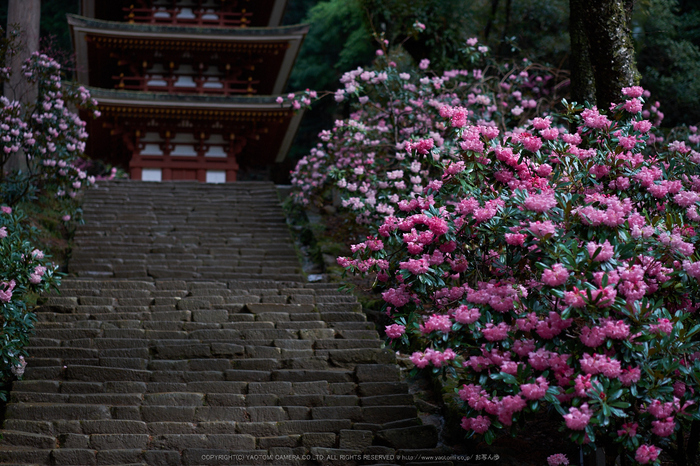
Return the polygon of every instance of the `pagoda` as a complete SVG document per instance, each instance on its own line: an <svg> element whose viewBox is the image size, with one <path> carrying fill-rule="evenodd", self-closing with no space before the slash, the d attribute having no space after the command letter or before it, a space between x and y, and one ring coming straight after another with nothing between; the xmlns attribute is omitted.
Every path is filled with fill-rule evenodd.
<svg viewBox="0 0 700 466"><path fill-rule="evenodd" d="M280 26L287 0L81 0L81 15L67 15L76 54L77 79L99 102L100 118L89 122L90 141L86 151L91 157L128 167L132 179L154 181L177 180L198 180L202 182L230 182L247 177L285 159L303 114L277 103L275 98L283 92L291 70L308 29L308 25Z"/></svg>

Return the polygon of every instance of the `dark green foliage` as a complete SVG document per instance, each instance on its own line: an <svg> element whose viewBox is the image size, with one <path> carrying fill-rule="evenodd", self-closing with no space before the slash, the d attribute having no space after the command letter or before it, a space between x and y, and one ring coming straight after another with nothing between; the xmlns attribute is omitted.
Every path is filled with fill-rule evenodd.
<svg viewBox="0 0 700 466"><path fill-rule="evenodd" d="M41 11L40 33L42 38L41 47L43 51L47 51L64 66L71 63L70 57L72 56L72 41L70 35L70 31L66 19L66 15L70 13L75 14L79 13L79 0L42 0Z"/></svg>
<svg viewBox="0 0 700 466"><path fill-rule="evenodd" d="M335 88L338 80L343 72L369 63L372 59L375 48L370 31L365 27L364 14L357 0L333 0L326 2L322 2L312 7L304 21L312 26L304 43L290 81L290 88L295 89L315 88L320 90Z"/></svg>
<svg viewBox="0 0 700 466"><path fill-rule="evenodd" d="M321 0L288 0L287 6L282 23L285 25L291 25L303 23L309 10Z"/></svg>
<svg viewBox="0 0 700 466"><path fill-rule="evenodd" d="M447 69L457 66L460 56L459 51L468 37L478 37L480 41L489 45L495 54L503 56L523 55L535 61L558 65L563 61L568 50L568 0L552 0L545 2L534 0L480 0L474 1L452 0L361 0L368 15L368 19L377 32L383 32L393 45L404 41L404 47L416 62L426 57L431 60L431 67L438 70ZM427 28L419 35L409 34L415 21L423 23Z"/></svg>
<svg viewBox="0 0 700 466"><path fill-rule="evenodd" d="M569 36L568 32L569 4L568 0L516 0L512 1L510 17L506 23L508 1L502 0L498 2L500 14L496 16L491 37L484 37L484 41L488 43L497 55L504 56L512 56L513 52L510 44L513 43L519 49L518 55L526 57L535 62L548 64L552 66L561 66L569 51Z"/></svg>
<svg viewBox="0 0 700 466"><path fill-rule="evenodd" d="M370 31L365 25L364 14L357 0L333 0L319 3L313 0L298 0L294 3L302 3L306 5L317 3L308 12L303 22L312 25L304 43L289 82L288 88L290 92L303 89L334 90L338 88L338 81L344 72L371 63L376 47ZM315 143L319 132L332 125L337 109L335 102L330 99L326 99L315 105L313 110L306 113L297 137L288 156L285 176L291 170L301 156L305 155ZM287 15L292 15L288 9Z"/></svg>
<svg viewBox="0 0 700 466"><path fill-rule="evenodd" d="M666 117L664 126L673 126L683 123L693 124L700 121L700 3L696 1L682 0L644 0L639 2L636 18L640 26L634 30L637 43L639 69L642 75L642 86L652 91L652 98L661 102L662 110Z"/></svg>
<svg viewBox="0 0 700 466"><path fill-rule="evenodd" d="M79 13L79 0L41 0L41 16L40 23L41 45L42 50L50 49L52 55L63 65L67 64L72 53L72 46L69 28L66 19L66 13ZM6 28L7 22L9 0L0 0L0 27Z"/></svg>
<svg viewBox="0 0 700 466"><path fill-rule="evenodd" d="M478 27L475 13L480 2L467 2L459 0L361 0L362 7L367 13L367 18L377 33L383 33L393 46L401 42L416 62L424 58L429 58L434 69L448 69L455 66L460 56L459 51L468 37L475 34ZM419 34L412 34L413 26L416 21L425 25L425 30Z"/></svg>

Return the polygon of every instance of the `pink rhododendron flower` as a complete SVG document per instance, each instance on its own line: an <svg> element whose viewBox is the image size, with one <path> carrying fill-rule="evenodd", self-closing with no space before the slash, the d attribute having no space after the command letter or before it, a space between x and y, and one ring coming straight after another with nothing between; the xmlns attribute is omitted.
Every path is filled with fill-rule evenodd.
<svg viewBox="0 0 700 466"><path fill-rule="evenodd" d="M399 263L402 270L408 270L411 274L416 275L420 275L428 272L430 263L424 258L419 259L409 259L408 261Z"/></svg>
<svg viewBox="0 0 700 466"><path fill-rule="evenodd" d="M535 384L524 384L520 386L522 396L529 400L535 400L540 399L544 397L549 386L549 385L544 377L538 377Z"/></svg>
<svg viewBox="0 0 700 466"><path fill-rule="evenodd" d="M537 117L532 120L532 124L535 129L540 130L546 129L550 127L551 125L551 119L547 118L543 118Z"/></svg>
<svg viewBox="0 0 700 466"><path fill-rule="evenodd" d="M397 324L393 324L385 327L385 332L388 337L392 339L396 339L401 337L405 332L405 326Z"/></svg>
<svg viewBox="0 0 700 466"><path fill-rule="evenodd" d="M425 323L420 325L420 330L424 335L433 331L438 331L444 333L449 333L451 329L452 322L448 315L444 315L432 314Z"/></svg>
<svg viewBox="0 0 700 466"><path fill-rule="evenodd" d="M481 330L484 335L484 338L489 341L499 341L503 340L507 337L510 327L504 321L495 326L491 323L487 323L485 327Z"/></svg>
<svg viewBox="0 0 700 466"><path fill-rule="evenodd" d="M671 416L675 408L672 402L663 403L659 400L655 398L647 408L648 412L658 419L665 419Z"/></svg>
<svg viewBox="0 0 700 466"><path fill-rule="evenodd" d="M626 87L622 89L622 94L628 97L633 98L637 98L641 97L644 93L644 89L640 86L632 86L630 87Z"/></svg>
<svg viewBox="0 0 700 466"><path fill-rule="evenodd" d="M583 403L580 408L571 407L568 414L564 415L563 417L565 420L567 427L572 430L584 430L588 424L592 415L587 403Z"/></svg>
<svg viewBox="0 0 700 466"><path fill-rule="evenodd" d="M652 324L648 327L650 332L656 334L661 334L670 335L673 330L673 323L669 319L663 318L659 318L657 324Z"/></svg>
<svg viewBox="0 0 700 466"><path fill-rule="evenodd" d="M526 236L523 234L509 233L504 234L507 244L514 246L523 246ZM700 277L700 270L698 274ZM698 268L700 269L700 265Z"/></svg>
<svg viewBox="0 0 700 466"><path fill-rule="evenodd" d="M525 149L532 152L537 152L541 148L543 143L541 139L535 136L528 136L524 138L523 137L522 142Z"/></svg>
<svg viewBox="0 0 700 466"><path fill-rule="evenodd" d="M642 103L639 99L635 98L628 100L624 103L623 108L627 111L634 114L641 112L643 107Z"/></svg>
<svg viewBox="0 0 700 466"><path fill-rule="evenodd" d="M543 320L538 322L536 328L536 333L542 338L546 340L552 339L559 334L571 324L572 319L562 320L559 314L554 312L550 312L548 317Z"/></svg>
<svg viewBox="0 0 700 466"><path fill-rule="evenodd" d="M534 369L543 371L547 369L550 365L550 358L555 354L541 348L536 351L528 353L528 362Z"/></svg>
<svg viewBox="0 0 700 466"><path fill-rule="evenodd" d="M471 430L477 433L482 434L486 432L489 428L491 423L490 419L488 417L479 415L474 418L463 417L461 424L461 427L465 430Z"/></svg>
<svg viewBox="0 0 700 466"><path fill-rule="evenodd" d="M680 398L681 397L686 393L686 385L682 381L678 381L674 383L674 392L673 392L675 396Z"/></svg>
<svg viewBox="0 0 700 466"><path fill-rule="evenodd" d="M391 304L396 307L401 307L405 305L409 302L410 298L409 294L404 287L390 289L382 293L382 297L387 303Z"/></svg>
<svg viewBox="0 0 700 466"><path fill-rule="evenodd" d="M26 369L27 363L27 362L24 357L25 356L19 356L19 364L15 365L11 367L11 372L17 377L22 377L24 374Z"/></svg>
<svg viewBox="0 0 700 466"><path fill-rule="evenodd" d="M552 265L551 269L547 269L543 272L541 280L545 284L552 287L559 286L563 284L567 281L570 274L568 270L560 263L556 263Z"/></svg>
<svg viewBox="0 0 700 466"><path fill-rule="evenodd" d="M595 106L590 109L585 109L581 114L582 117L586 126L597 129L603 129L609 127L611 123L605 115L601 115L598 111Z"/></svg>
<svg viewBox="0 0 700 466"><path fill-rule="evenodd" d="M592 328L585 326L581 328L581 332L580 339L584 345L593 348L600 346L604 342L606 338L606 334L604 329L599 327L594 327Z"/></svg>
<svg viewBox="0 0 700 466"><path fill-rule="evenodd" d="M628 387L636 383L640 380L641 376L641 370L637 367L632 368L623 369L619 377L620 380L623 385Z"/></svg>
<svg viewBox="0 0 700 466"><path fill-rule="evenodd" d="M427 367L430 363L430 359L426 357L425 353L419 352L415 352L411 355L410 360L415 366L419 368L423 368Z"/></svg>
<svg viewBox="0 0 700 466"><path fill-rule="evenodd" d="M675 419L671 416L663 420L652 421L652 433L659 436L663 437L667 437L673 434L675 427Z"/></svg>
<svg viewBox="0 0 700 466"><path fill-rule="evenodd" d="M11 280L10 282L0 282L0 302L7 303L11 301L14 288L15 288L16 284L15 280Z"/></svg>
<svg viewBox="0 0 700 466"><path fill-rule="evenodd" d="M457 322L464 324L471 324L477 321L481 316L479 309L475 308L470 308L465 305L460 305L454 312L454 317Z"/></svg>
<svg viewBox="0 0 700 466"><path fill-rule="evenodd" d="M591 384L592 375L590 374L582 375L584 374L579 374L574 381L575 394L580 397L584 397L588 396L588 392L592 389L592 382Z"/></svg>
<svg viewBox="0 0 700 466"><path fill-rule="evenodd" d="M700 280L700 261L696 262L691 262L685 259L682 264L684 271L689 275L697 280Z"/></svg>
<svg viewBox="0 0 700 466"><path fill-rule="evenodd" d="M603 262L607 261L613 257L614 253L613 247L607 239L605 242L601 244L592 241L587 243L586 247L590 256L594 261ZM595 252L600 249L597 254Z"/></svg>
<svg viewBox="0 0 700 466"><path fill-rule="evenodd" d="M549 192L551 193L546 193L531 195L528 196L524 202L523 206L528 210L541 213L549 210L557 205L557 202L553 192Z"/></svg>
<svg viewBox="0 0 700 466"><path fill-rule="evenodd" d="M565 454L558 453L550 456L547 459L548 466L567 466L570 464L568 459Z"/></svg>
<svg viewBox="0 0 700 466"><path fill-rule="evenodd" d="M621 429L617 431L617 435L621 437L622 436L627 435L630 437L634 437L637 435L637 431L638 425L637 423L632 422L630 423L626 423L622 425L622 429Z"/></svg>
<svg viewBox="0 0 700 466"><path fill-rule="evenodd" d="M645 444L640 446L637 450L635 454L635 460L641 464L647 464L656 461L661 451L661 450L654 446Z"/></svg>
<svg viewBox="0 0 700 466"><path fill-rule="evenodd" d="M551 221L547 220L542 222L538 221L534 222L530 222L528 228L532 233L534 235L541 238L547 235L553 235L556 233L556 229L554 225Z"/></svg>

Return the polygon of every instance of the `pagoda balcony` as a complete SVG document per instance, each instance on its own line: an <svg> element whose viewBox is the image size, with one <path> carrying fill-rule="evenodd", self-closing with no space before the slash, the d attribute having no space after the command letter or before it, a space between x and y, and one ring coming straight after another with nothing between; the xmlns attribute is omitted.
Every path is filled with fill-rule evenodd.
<svg viewBox="0 0 700 466"><path fill-rule="evenodd" d="M244 10L240 12L226 11L218 11L211 8L201 9L185 7L177 8L169 8L161 6L145 7L136 7L132 6L123 9L125 13L124 19L130 23L138 23L162 25L192 26L207 27L247 27L251 25L253 14Z"/></svg>
<svg viewBox="0 0 700 466"><path fill-rule="evenodd" d="M114 88L124 90L132 90L148 92L163 92L171 94L198 94L203 95L207 94L228 96L233 95L252 95L257 94L257 86L260 81L254 80L221 79L204 76L175 75L167 76L156 75L136 76L120 76L112 76L117 83Z"/></svg>
<svg viewBox="0 0 700 466"><path fill-rule="evenodd" d="M275 28L281 26L287 0L80 0L80 11L82 16L95 19L130 24L138 24L146 26L185 26L221 29L233 29L270 27Z"/></svg>
<svg viewBox="0 0 700 466"><path fill-rule="evenodd" d="M67 15L76 47L77 79L80 83L95 87L140 91L149 90L170 93L231 96L238 95L278 95L283 92L292 67L308 29L307 25L286 26L275 28L240 28L190 27L174 25L156 25L107 21Z"/></svg>

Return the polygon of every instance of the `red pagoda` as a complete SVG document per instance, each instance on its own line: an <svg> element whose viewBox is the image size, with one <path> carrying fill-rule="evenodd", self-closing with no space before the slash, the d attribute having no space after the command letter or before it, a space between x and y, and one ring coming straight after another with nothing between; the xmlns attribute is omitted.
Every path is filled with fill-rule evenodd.
<svg viewBox="0 0 700 466"><path fill-rule="evenodd" d="M275 102L277 96L282 93L309 26L280 26L287 0L82 0L81 16L69 15L68 19L76 52L77 80L88 88L99 103L101 117L89 123L90 141L87 151L93 157L115 164L128 165L132 179L156 181L173 180L198 180L202 182L232 182L284 160L303 115Z"/></svg>

